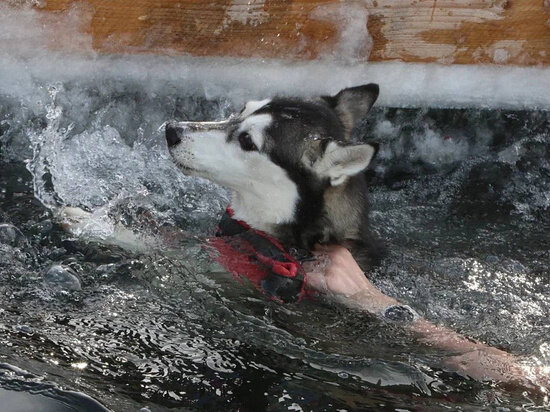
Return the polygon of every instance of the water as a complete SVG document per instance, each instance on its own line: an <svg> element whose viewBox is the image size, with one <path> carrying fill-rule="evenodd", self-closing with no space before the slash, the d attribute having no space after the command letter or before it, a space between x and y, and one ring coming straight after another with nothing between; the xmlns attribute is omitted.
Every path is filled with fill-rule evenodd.
<svg viewBox="0 0 550 412"><path fill-rule="evenodd" d="M239 108L242 98L175 84L153 89L143 82L116 76L91 76L85 79L56 81L35 80L23 89L0 91L0 241L0 363L0 398L8 404L39 403L44 411L62 403L72 410L90 410L84 393L114 411L211 409L244 410L462 409L467 410L543 407L544 400L514 389L467 380L444 369L444 354L420 344L398 327L322 300L283 305L268 301L252 287L238 282L213 263L203 240L212 233L229 197L227 191L203 180L185 177L171 164L160 128L167 119L220 120ZM383 266L367 274L380 289L415 308L425 318L546 365L550 363L549 319L550 307L550 113L541 111L410 109L377 108L355 133L358 140L376 138L383 147L370 175L373 225L391 248ZM156 248L149 253L133 252L102 244L118 222L152 236L166 228L178 228L183 234L170 249ZM77 236L68 235L56 224L55 215L61 205L79 206L93 212L93 221Z"/></svg>

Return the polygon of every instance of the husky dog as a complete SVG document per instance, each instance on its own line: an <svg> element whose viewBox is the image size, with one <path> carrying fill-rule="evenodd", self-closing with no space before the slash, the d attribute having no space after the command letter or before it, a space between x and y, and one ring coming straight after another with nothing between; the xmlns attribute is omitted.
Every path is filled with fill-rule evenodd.
<svg viewBox="0 0 550 412"><path fill-rule="evenodd" d="M336 95L307 100L281 98L248 102L238 116L219 122L168 122L165 129L168 147L175 163L185 174L203 177L232 190L232 207L235 219L244 221L253 228L271 234L287 247L311 249L315 243L337 243L351 241L363 251L366 264L376 264L380 259L383 248L369 228L368 219L367 186L364 172L378 150L375 144L348 144L352 129L370 110L379 95L379 87L374 83L342 90Z"/></svg>

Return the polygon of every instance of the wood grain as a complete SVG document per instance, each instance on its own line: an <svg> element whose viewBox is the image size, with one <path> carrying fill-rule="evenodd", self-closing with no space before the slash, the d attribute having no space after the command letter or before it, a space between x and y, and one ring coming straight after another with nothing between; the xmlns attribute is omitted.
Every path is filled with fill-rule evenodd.
<svg viewBox="0 0 550 412"><path fill-rule="evenodd" d="M187 54L198 56L229 56L267 58L310 59L334 56L355 61L377 61L400 60L408 62L437 62L447 64L470 64L491 63L527 66L538 65L550 65L550 0L356 0L343 2L335 0L44 0L37 8L43 14L81 13L84 29L92 38L92 48L101 53L136 53ZM61 43L53 47L64 47Z"/></svg>

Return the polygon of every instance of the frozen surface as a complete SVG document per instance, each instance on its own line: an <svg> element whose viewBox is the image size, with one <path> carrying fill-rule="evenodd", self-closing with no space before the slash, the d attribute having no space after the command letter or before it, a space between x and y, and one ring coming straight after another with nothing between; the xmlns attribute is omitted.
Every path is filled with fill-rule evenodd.
<svg viewBox="0 0 550 412"><path fill-rule="evenodd" d="M368 58L372 49L373 41L368 31L368 11L365 6L360 2L348 3L334 3L322 4L314 9L310 17L317 20L326 20L332 22L338 31L336 42L331 51L322 55L322 60L338 60L342 63L352 63L363 58Z"/></svg>
<svg viewBox="0 0 550 412"><path fill-rule="evenodd" d="M550 109L550 69L539 67L526 68L501 66L417 64L406 64L398 62L355 64L360 47L369 47L370 38L367 29L361 23L367 20L365 9L357 5L352 7L324 6L314 12L318 18L330 18L342 25L337 51L319 61L301 62L270 60L177 57L163 56L97 56L91 48L91 42L79 30L83 22L78 20L74 12L62 15L54 24L43 24L36 12L15 10L0 4L0 24L3 28L0 38L0 89L9 95L27 96L29 105L35 105L40 98L35 86L37 81L41 84L62 81L85 82L102 79L121 80L138 83L151 95L179 91L183 94L200 93L211 99L229 99L240 105L246 100L279 94L307 96L337 92L344 87L371 82L379 83L382 89L379 104L396 107L426 107L457 108L461 107ZM71 52L66 56L47 49L56 42L62 42ZM238 15L244 18L260 18L258 4L250 4L250 15L244 12Z"/></svg>
<svg viewBox="0 0 550 412"><path fill-rule="evenodd" d="M378 83L383 91L379 100L380 105L399 107L424 107L457 108L467 107L525 109L549 109L550 69L533 67L529 68L498 66L464 65L448 66L435 64L375 63L342 65L330 62L292 63L281 61L237 60L202 58L138 56L85 58L72 56L64 57L62 67L58 64L60 57L31 58L24 63L0 57L0 86L10 94L21 92L31 93L33 80L56 81L67 79L74 81L82 81L99 75L103 78L123 78L140 83L152 94L177 89L203 93L211 99L230 98L236 102L276 95L299 95L306 96L335 93L345 87L372 82Z"/></svg>

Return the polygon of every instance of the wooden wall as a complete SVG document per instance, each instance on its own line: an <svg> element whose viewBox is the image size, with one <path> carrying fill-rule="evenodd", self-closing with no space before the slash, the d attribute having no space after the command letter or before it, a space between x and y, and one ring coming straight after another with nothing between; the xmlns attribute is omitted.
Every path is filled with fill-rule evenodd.
<svg viewBox="0 0 550 412"><path fill-rule="evenodd" d="M75 13L81 16L82 30L92 35L92 48L101 53L159 53L164 54L185 53L200 56L227 56L304 59L322 58L332 54L356 61L377 61L400 60L408 62L436 62L448 64L466 64L489 63L520 65L550 65L550 0L353 0L349 1L327 0L42 0L36 8L50 19L58 13ZM64 44L54 44L53 47L62 48Z"/></svg>

